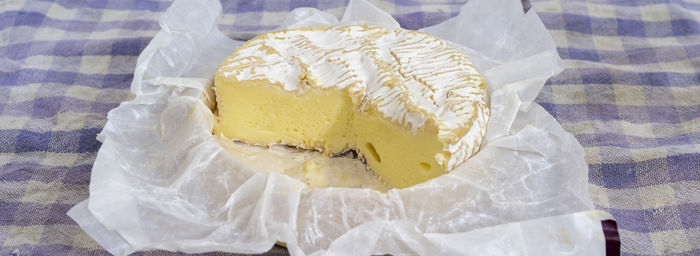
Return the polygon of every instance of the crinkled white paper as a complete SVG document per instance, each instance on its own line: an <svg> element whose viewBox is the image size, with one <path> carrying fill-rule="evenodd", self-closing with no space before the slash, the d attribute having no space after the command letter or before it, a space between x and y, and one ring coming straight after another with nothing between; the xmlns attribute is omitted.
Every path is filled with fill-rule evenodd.
<svg viewBox="0 0 700 256"><path fill-rule="evenodd" d="M241 42L228 39L215 26L222 7L216 0L198 1L177 0L159 21L162 29L139 57L132 86L135 99L122 104L108 113L108 122L98 138L103 142L93 168L89 198L68 212L89 235L113 254L122 255L139 250L160 249L188 252L223 251L245 253L263 253L279 241L285 242L292 255L350 255L377 254L464 255L507 254L530 255L563 254L592 255L605 253L604 240L600 220L610 217L594 210L587 189L587 167L582 146L533 100L547 79L562 70L555 46L547 31L534 12L523 13L518 0L472 0L462 8L459 16L422 31L447 40L470 56L489 83L491 114L485 141L480 152L450 173L407 189L393 189L383 193L367 188L334 188L312 189L300 181L280 173L258 171L223 148L211 134L214 104L211 80L219 64ZM399 25L391 16L363 0L352 0L340 22L332 15L310 8L297 9L288 15L283 27L349 24L369 24L395 28Z"/></svg>

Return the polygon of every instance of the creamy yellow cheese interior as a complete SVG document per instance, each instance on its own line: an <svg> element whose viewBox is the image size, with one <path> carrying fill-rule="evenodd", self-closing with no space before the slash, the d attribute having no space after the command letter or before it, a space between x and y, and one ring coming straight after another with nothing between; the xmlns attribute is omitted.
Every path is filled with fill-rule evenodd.
<svg viewBox="0 0 700 256"><path fill-rule="evenodd" d="M281 144L300 146L311 149L317 149L328 154L338 154L352 149L365 159L370 169L391 186L399 188L407 187L430 179L445 173L445 168L436 163L436 154L450 154L442 151L442 144L437 139L437 129L427 127L414 134L410 131L397 126L372 111L358 112L347 93L340 91L309 90L301 95L291 94L277 87L267 85L263 82L254 82L230 84L217 80L217 89L219 113L232 113L221 118L217 125L215 132L222 132L226 137L239 139L250 144L263 145ZM444 155L437 157L448 158Z"/></svg>
<svg viewBox="0 0 700 256"><path fill-rule="evenodd" d="M483 79L460 52L446 46L444 42L422 33L363 26L319 28L274 32L259 36L240 47L228 58L217 72L215 79L218 115L214 133L223 133L226 137L257 145L283 144L321 151L330 156L354 149L377 176L393 187L404 188L441 175L476 151L483 135L488 112L484 98L485 86Z"/></svg>

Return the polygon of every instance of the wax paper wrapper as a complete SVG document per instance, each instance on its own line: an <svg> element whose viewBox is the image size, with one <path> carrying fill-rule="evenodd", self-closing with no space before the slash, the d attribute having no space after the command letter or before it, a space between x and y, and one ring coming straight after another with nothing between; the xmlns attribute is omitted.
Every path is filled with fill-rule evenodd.
<svg viewBox="0 0 700 256"><path fill-rule="evenodd" d="M478 153L448 174L405 189L390 189L384 192L365 187L311 188L299 179L283 173L267 170L259 163L295 164L296 159L273 149L233 153L212 134L214 101L211 80L220 62L242 43L228 38L217 29L216 23L221 11L220 3L214 0L198 1L176 0L160 20L161 29L139 57L131 90L136 97L109 112L108 121L97 139L103 142L93 167L89 198L67 213L94 239L113 254L122 255L141 250L160 249L193 253L211 251L263 253L279 242L284 242L292 255L362 255L390 253L396 255L539 255L562 254L595 255L605 253L605 241L600 221L609 218L605 213L594 211L587 189L587 167L582 146L540 106L532 102L547 79L562 69L553 41L534 11L524 13L518 0L471 0L461 10L459 15L442 23L421 30L447 41L467 54L487 80L491 111L485 141ZM313 8L302 8L291 11L281 28L347 24L367 24L393 28L400 27L392 17L364 0L351 0L342 20Z"/></svg>

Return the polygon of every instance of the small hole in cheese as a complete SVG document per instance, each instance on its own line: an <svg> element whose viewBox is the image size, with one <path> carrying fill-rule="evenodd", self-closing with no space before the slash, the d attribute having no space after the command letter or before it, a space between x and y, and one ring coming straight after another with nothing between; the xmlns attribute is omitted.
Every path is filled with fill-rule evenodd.
<svg viewBox="0 0 700 256"><path fill-rule="evenodd" d="M431 165L425 162L421 162L420 165L423 170L428 171L431 169Z"/></svg>
<svg viewBox="0 0 700 256"><path fill-rule="evenodd" d="M368 150L375 160L379 163L381 163L381 159L377 152L372 143L366 143L366 146Z"/></svg>

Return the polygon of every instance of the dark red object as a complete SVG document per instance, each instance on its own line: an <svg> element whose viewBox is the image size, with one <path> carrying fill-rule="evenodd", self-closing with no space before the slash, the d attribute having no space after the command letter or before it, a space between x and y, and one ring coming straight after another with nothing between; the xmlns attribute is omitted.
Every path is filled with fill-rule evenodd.
<svg viewBox="0 0 700 256"><path fill-rule="evenodd" d="M606 240L606 256L618 256L621 254L620 251L621 245L620 238L616 222L613 220L603 220L601 222L603 230L604 235Z"/></svg>

